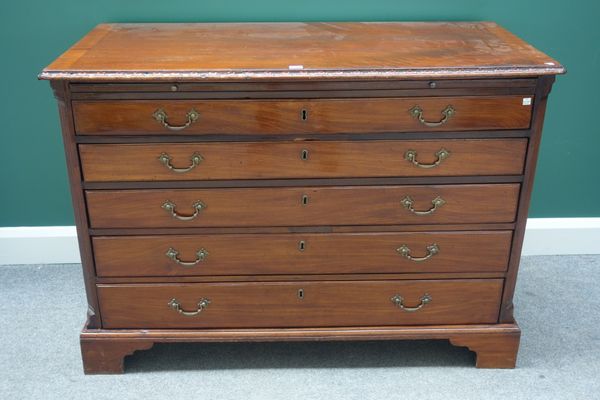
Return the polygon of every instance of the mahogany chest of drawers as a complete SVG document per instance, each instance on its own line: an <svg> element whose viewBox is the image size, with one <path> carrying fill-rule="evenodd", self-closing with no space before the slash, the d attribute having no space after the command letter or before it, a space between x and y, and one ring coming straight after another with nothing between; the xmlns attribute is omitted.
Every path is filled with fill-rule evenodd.
<svg viewBox="0 0 600 400"><path fill-rule="evenodd" d="M123 372L123 357L159 342L446 339L477 352L477 367L514 367L521 333L514 319L512 302L547 97L555 75L565 72L562 66L493 23L286 23L278 24L103 24L95 29L43 71L40 77L51 81L59 106L89 306L88 319L80 339L86 373Z"/></svg>

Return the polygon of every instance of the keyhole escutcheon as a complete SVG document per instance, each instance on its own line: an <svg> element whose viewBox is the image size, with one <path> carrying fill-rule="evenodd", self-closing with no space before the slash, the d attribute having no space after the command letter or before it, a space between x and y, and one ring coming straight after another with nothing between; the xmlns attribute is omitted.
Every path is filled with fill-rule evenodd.
<svg viewBox="0 0 600 400"><path fill-rule="evenodd" d="M309 201L309 199L308 195L304 194L301 199L301 204L304 206L308 205Z"/></svg>
<svg viewBox="0 0 600 400"><path fill-rule="evenodd" d="M306 242L304 240L300 240L302 241L299 241L298 246L298 250L302 252L306 249Z"/></svg>
<svg viewBox="0 0 600 400"><path fill-rule="evenodd" d="M304 299L304 290L302 289L298 289L297 295L299 299Z"/></svg>
<svg viewBox="0 0 600 400"><path fill-rule="evenodd" d="M306 149L302 149L301 154L301 160L306 161L308 160L309 156L309 151Z"/></svg>
<svg viewBox="0 0 600 400"><path fill-rule="evenodd" d="M308 111L306 109L302 109L300 113L300 117L302 121L307 121L308 119Z"/></svg>

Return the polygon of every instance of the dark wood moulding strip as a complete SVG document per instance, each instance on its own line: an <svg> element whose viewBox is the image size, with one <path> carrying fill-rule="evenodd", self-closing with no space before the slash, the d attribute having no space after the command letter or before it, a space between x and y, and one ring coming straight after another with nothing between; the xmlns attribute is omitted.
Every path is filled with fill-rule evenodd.
<svg viewBox="0 0 600 400"><path fill-rule="evenodd" d="M229 276L225 275L213 276L156 276L134 277L112 277L96 278L96 284L136 284L153 283L157 284L168 283L199 283L206 282L215 283L238 282L264 282L315 281L332 280L336 281L373 280L421 280L425 279L429 280L434 279L498 279L504 278L504 273L415 273L393 274L384 273L380 274L330 274L296 275L233 275Z"/></svg>
<svg viewBox="0 0 600 400"><path fill-rule="evenodd" d="M178 143L201 142L236 142L267 141L271 142L288 141L329 141L352 140L403 140L426 139L474 139L497 138L512 138L529 137L531 130L500 130L496 131L443 132L374 133L356 134L339 133L335 134L316 134L260 135L232 134L172 135L126 135L77 135L74 140L79 144L144 143Z"/></svg>
<svg viewBox="0 0 600 400"><path fill-rule="evenodd" d="M510 176L470 176L448 177L405 177L383 178L335 178L285 179L216 180L212 181L193 181L119 182L83 182L83 188L88 190L117 189L126 189L187 188L231 188L254 187L286 187L309 186L335 186L342 185L357 186L380 185L425 184L505 183L522 183L522 176Z"/></svg>
<svg viewBox="0 0 600 400"><path fill-rule="evenodd" d="M283 340L288 341L323 340L375 340L398 339L447 339L455 335L520 334L520 328L515 324L495 324L491 325L441 325L396 327L392 326L315 328L234 329L196 329L192 330L172 329L116 329L108 330L84 328L81 334L81 340L146 340L156 342L233 342L248 341L263 342Z"/></svg>
<svg viewBox="0 0 600 400"><path fill-rule="evenodd" d="M240 92L234 91L208 92L119 92L73 93L73 100L119 100L170 99L178 100L195 99L281 99L340 98L374 98L397 97L415 97L466 96L533 95L535 89L528 87L492 87L488 88L450 89L435 89L426 91L421 89L407 90L359 90L312 91L308 90L292 91L256 91Z"/></svg>
<svg viewBox="0 0 600 400"><path fill-rule="evenodd" d="M126 228L112 229L110 228L90 229L89 233L94 236L123 236L135 235L196 234L263 233L346 233L369 232L411 232L434 231L465 231L488 230L510 230L514 229L515 223L496 223L494 224L472 224L422 225L350 226L321 226L275 227L249 227L244 228L236 227L208 228L153 228L143 229Z"/></svg>
<svg viewBox="0 0 600 400"><path fill-rule="evenodd" d="M520 78L516 79L453 79L433 80L429 79L415 80L353 81L320 81L296 82L223 82L219 83L211 82L170 82L148 83L144 82L116 83L91 82L79 83L75 82L70 84L70 88L73 93L98 92L173 92L173 85L177 85L176 92L196 92L231 91L236 92L259 91L299 91L372 90L417 89L428 89L432 92L436 89L487 88L534 88L536 84L536 78ZM431 87L433 81L435 88Z"/></svg>
<svg viewBox="0 0 600 400"><path fill-rule="evenodd" d="M100 327L101 323L100 309L94 280L95 276L94 258L89 229L85 196L82 186L82 171L77 147L70 93L67 82L56 81L51 84L58 106L62 130L62 135L68 169L69 180L71 189L71 195L77 232L77 237L81 258L84 284L86 289L88 308L88 327Z"/></svg>
<svg viewBox="0 0 600 400"><path fill-rule="evenodd" d="M536 167L546 107L547 99L552 87L555 77L551 76L539 78L535 96L536 98L532 112L532 120L530 129L531 135L528 146L524 175L524 179L521 188L518 209L508 269L504 287L501 307L499 319L498 323L507 323L514 320L513 311L514 307L513 303L513 299L518 271L521 258L521 254L524 238Z"/></svg>

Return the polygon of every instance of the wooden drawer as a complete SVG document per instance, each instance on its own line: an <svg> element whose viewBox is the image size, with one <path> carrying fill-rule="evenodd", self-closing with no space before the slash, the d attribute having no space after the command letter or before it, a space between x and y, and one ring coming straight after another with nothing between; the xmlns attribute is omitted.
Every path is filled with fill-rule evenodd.
<svg viewBox="0 0 600 400"><path fill-rule="evenodd" d="M264 234L243 234L94 237L93 242L97 275L101 277L169 276L228 275L373 273L466 272L503 272L507 267L512 231L482 231L475 232L346 233Z"/></svg>
<svg viewBox="0 0 600 400"><path fill-rule="evenodd" d="M209 328L355 326L453 324L497 323L502 285L502 279L472 280L357 281L217 283L167 284L134 284L98 285L98 293L104 328ZM428 294L430 299L419 310L412 312L402 309L391 300L395 296L402 297L404 307L417 307ZM210 301L198 314L190 316L180 314L171 300L178 302L182 311L196 312L202 299Z"/></svg>
<svg viewBox="0 0 600 400"><path fill-rule="evenodd" d="M518 175L522 173L527 139L489 139L483 140L366 141L316 142L189 143L183 144L166 143L162 144L92 144L79 146L84 177L85 181L146 181L244 179L364 177L491 175Z"/></svg>
<svg viewBox="0 0 600 400"><path fill-rule="evenodd" d="M519 184L467 185L302 187L286 188L201 189L137 190L98 190L86 191L90 224L94 228L211 227L351 225L435 224L440 223L490 223L513 222L516 212ZM414 212L428 213L420 216Z"/></svg>
<svg viewBox="0 0 600 400"><path fill-rule="evenodd" d="M271 134L403 132L412 131L460 131L498 129L529 129L531 114L531 105L524 105L523 96L474 96L468 97L361 98L355 99L254 100L148 100L72 101L77 134L241 134L267 135ZM189 123L187 127L177 130L166 128L165 124L182 127ZM420 108L422 123L414 110L416 106ZM442 112L450 107L454 110L452 114ZM157 113L164 112L163 121ZM446 117L446 123L437 124Z"/></svg>

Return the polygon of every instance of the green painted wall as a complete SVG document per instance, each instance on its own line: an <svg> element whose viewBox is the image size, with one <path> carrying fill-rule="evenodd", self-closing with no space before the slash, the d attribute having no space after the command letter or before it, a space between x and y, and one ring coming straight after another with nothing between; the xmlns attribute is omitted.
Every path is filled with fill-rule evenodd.
<svg viewBox="0 0 600 400"><path fill-rule="evenodd" d="M494 20L566 65L570 73L559 77L550 98L531 212L532 217L559 217L600 216L600 100L600 25L597 20L600 15L600 3L593 1L536 0L530 1L423 0L415 2L392 0L304 0L300 1L248 0L195 1L191 0L109 0L99 1L63 0L24 0L4 3L0 10L0 64L3 81L0 98L0 226L72 225L73 219L56 107L48 82L35 80L39 71L99 22L297 21L462 20Z"/></svg>

